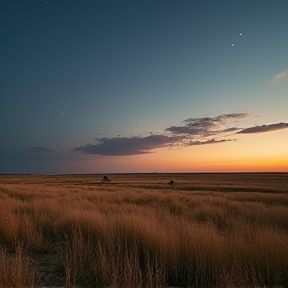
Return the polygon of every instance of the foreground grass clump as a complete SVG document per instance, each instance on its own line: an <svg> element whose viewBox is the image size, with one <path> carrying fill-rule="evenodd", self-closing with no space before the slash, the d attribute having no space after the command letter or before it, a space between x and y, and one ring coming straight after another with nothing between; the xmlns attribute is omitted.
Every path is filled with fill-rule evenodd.
<svg viewBox="0 0 288 288"><path fill-rule="evenodd" d="M114 175L112 183L101 183L101 175L16 176L0 175L0 287L22 287L61 286L72 287L76 285L87 287L166 287L170 286L193 287L230 287L279 286L284 277L288 275L288 205L287 174L270 174L154 174ZM175 181L174 185L166 185L172 177Z"/></svg>

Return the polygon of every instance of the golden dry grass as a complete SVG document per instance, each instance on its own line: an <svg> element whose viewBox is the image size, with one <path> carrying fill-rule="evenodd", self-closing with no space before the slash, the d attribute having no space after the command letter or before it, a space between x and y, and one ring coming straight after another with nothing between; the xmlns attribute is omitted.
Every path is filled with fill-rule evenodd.
<svg viewBox="0 0 288 288"><path fill-rule="evenodd" d="M122 174L108 175L113 181L109 183L101 183L102 175L0 175L0 287L35 287L47 285L60 285L66 283L66 287L73 287L77 284L86 287L165 287L170 286L193 287L270 287L279 285L288 272L288 174L282 173L219 174ZM170 179L175 181L175 185L167 185Z"/></svg>

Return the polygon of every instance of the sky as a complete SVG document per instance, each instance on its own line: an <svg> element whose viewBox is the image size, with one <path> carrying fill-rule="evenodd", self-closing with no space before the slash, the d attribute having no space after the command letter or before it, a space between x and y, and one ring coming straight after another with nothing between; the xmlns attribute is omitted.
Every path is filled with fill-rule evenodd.
<svg viewBox="0 0 288 288"><path fill-rule="evenodd" d="M71 0L1 0L0 5L0 173L95 173L150 172L241 172L288 171L288 0Z"/></svg>

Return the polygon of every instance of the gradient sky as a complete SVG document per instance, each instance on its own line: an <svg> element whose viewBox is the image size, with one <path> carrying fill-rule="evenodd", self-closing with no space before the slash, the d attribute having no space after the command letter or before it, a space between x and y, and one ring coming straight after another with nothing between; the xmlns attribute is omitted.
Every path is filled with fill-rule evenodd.
<svg viewBox="0 0 288 288"><path fill-rule="evenodd" d="M288 0L282 0L112 0L2 0L0 4L0 115L0 173L99 173L132 172L288 171Z"/></svg>

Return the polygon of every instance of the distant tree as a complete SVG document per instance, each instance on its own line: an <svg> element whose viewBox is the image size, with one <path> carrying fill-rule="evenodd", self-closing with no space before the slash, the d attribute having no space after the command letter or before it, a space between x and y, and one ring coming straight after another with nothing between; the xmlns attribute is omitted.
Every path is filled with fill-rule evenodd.
<svg viewBox="0 0 288 288"><path fill-rule="evenodd" d="M175 182L172 180L171 179L168 183L168 185L173 185Z"/></svg>
<svg viewBox="0 0 288 288"><path fill-rule="evenodd" d="M109 177L105 175L102 180L102 182L110 182L112 181L108 178Z"/></svg>

